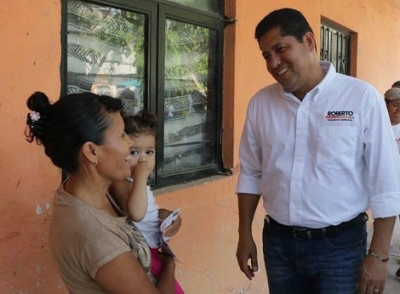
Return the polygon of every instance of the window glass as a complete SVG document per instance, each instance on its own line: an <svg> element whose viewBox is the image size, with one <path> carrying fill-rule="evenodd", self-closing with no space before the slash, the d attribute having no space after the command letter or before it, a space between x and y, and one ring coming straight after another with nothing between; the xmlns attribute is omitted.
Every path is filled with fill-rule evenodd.
<svg viewBox="0 0 400 294"><path fill-rule="evenodd" d="M63 46L63 55L65 75L63 81L63 89L67 94L86 91L122 99L125 111L134 114L143 108L151 110L158 117L156 167L150 182L156 188L215 175L222 169L220 144L222 91L222 58L218 58L222 53L222 31L223 27L220 15L216 14L221 1L201 0L171 1L145 0L147 1L105 0L79 1L67 0L67 17L63 24L65 35ZM202 13L192 10L191 6L202 9ZM171 2L182 4L180 8Z"/></svg>
<svg viewBox="0 0 400 294"><path fill-rule="evenodd" d="M110 7L93 4L81 1L68 1L68 22L67 61L67 93L90 91L96 93L124 99L124 105L133 112L137 112L144 104L143 97L145 86L144 73L145 69L144 32L146 20L144 15Z"/></svg>
<svg viewBox="0 0 400 294"><path fill-rule="evenodd" d="M181 171L206 165L212 162L213 146L212 141L215 124L215 80L216 64L215 60L216 54L216 35L215 31L202 27L169 19L166 19L165 44L165 49L164 132L164 150L163 173L167 174L173 172Z"/></svg>

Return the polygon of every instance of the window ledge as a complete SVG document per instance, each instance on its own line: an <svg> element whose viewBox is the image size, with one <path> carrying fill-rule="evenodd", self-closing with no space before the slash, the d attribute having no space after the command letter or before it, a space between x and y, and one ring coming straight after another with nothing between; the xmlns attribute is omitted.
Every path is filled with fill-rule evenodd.
<svg viewBox="0 0 400 294"><path fill-rule="evenodd" d="M232 176L229 174L225 175L217 175L193 181L192 181L185 183L171 186L167 187L154 189L153 192L155 196L160 196L160 195L178 191L189 188L206 184L212 182L221 180L227 178L227 176Z"/></svg>

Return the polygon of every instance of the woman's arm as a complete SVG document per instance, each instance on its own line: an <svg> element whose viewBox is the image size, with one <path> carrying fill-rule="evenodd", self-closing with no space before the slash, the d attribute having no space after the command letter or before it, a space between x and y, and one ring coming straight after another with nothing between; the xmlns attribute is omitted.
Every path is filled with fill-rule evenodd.
<svg viewBox="0 0 400 294"><path fill-rule="evenodd" d="M106 292L114 294L128 294L135 293L158 294L174 294L174 283L175 279L174 275L175 269L175 263L172 257L166 256L162 256L163 268L156 286L151 283L148 276L132 253L133 252L125 252L99 268L95 276L96 281Z"/></svg>

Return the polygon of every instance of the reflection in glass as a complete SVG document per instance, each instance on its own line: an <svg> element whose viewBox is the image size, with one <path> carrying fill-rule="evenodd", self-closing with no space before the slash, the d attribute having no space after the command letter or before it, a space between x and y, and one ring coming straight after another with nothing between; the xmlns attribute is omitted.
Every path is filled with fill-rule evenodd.
<svg viewBox="0 0 400 294"><path fill-rule="evenodd" d="M164 149L163 174L169 174L197 168L211 164L213 160L213 141L215 126L215 98L216 86L215 82L216 66L216 32L206 28L173 20L167 19L165 25L165 68L164 111Z"/></svg>
<svg viewBox="0 0 400 294"><path fill-rule="evenodd" d="M220 11L221 0L168 0L168 1L176 3L205 11L210 12L219 13Z"/></svg>
<svg viewBox="0 0 400 294"><path fill-rule="evenodd" d="M110 7L97 5L81 1L68 1L67 71L68 71L67 93L90 91L100 94L123 98L125 109L134 113L143 107L143 98L145 86L144 79L145 68L144 33L146 19L144 15Z"/></svg>

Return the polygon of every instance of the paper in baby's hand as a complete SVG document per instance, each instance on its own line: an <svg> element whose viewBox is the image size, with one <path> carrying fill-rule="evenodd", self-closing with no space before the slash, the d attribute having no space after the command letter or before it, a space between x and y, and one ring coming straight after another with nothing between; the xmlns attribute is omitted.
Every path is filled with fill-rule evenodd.
<svg viewBox="0 0 400 294"><path fill-rule="evenodd" d="M173 252L169 246L165 241L161 240L161 252L169 255L177 259L176 255Z"/></svg>
<svg viewBox="0 0 400 294"><path fill-rule="evenodd" d="M169 246L166 242L171 238L163 236L161 232L171 225L178 217L180 212L180 210L179 208L166 217L160 225L160 237L161 251L166 254L170 255L177 259L176 256L173 252Z"/></svg>
<svg viewBox="0 0 400 294"><path fill-rule="evenodd" d="M168 227L178 218L180 211L179 207L178 209L177 209L166 217L160 225L160 230L161 232L165 230ZM168 237L163 237L164 241L167 242L170 238Z"/></svg>

